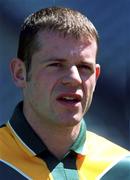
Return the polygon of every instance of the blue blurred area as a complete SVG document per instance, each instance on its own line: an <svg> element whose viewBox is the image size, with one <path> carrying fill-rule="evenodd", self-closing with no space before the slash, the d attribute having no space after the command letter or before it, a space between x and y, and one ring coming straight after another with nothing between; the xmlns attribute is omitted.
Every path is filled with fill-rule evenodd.
<svg viewBox="0 0 130 180"><path fill-rule="evenodd" d="M87 123L88 129L92 130L125 147L128 148L130 147L130 126L129 122L130 112L130 100L129 102L130 96L130 89L129 85L130 75L129 69L130 65L130 12L129 8L130 6L130 0L121 0L115 1L111 0L107 1L101 0L97 1L93 0L82 0L78 1L72 0L25 0L0 0L0 5L1 9L0 14L0 61L0 83L1 87L0 100L0 124L1 124L9 119L16 104L22 97L21 90L17 89L13 83L11 77L9 67L9 63L12 57L16 56L18 39L21 24L25 18L27 16L35 11L44 7L53 6L53 5L60 6L70 7L78 10L87 15L92 21L95 25L99 32L100 36L100 49L98 59L98 61L101 65L101 77L99 78L95 93L93 102L89 112L85 117Z"/></svg>

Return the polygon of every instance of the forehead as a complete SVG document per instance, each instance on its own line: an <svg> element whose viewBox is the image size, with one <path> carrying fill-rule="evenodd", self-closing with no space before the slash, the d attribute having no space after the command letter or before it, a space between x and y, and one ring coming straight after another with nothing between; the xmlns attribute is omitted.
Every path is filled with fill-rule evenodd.
<svg viewBox="0 0 130 180"><path fill-rule="evenodd" d="M45 54L58 53L59 55L61 54L74 56L79 55L83 56L86 55L95 55L96 57L97 48L97 44L95 39L85 38L85 37L81 39L77 39L69 35L68 35L65 37L63 37L63 35L58 33L52 32L40 31L37 36L37 40L39 48L40 51L44 51Z"/></svg>

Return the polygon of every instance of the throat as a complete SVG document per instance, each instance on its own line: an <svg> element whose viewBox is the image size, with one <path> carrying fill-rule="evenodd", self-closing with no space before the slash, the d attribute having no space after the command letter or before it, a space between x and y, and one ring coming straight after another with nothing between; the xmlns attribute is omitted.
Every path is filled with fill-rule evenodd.
<svg viewBox="0 0 130 180"><path fill-rule="evenodd" d="M39 136L43 142L47 147L50 152L58 159L60 160L61 159L67 155L70 151L70 148L76 139L79 133L80 129L80 125L77 126L70 129L67 129L65 132L63 129L61 129L53 131L41 133L40 134ZM49 135L52 134L52 136ZM62 132L64 131L64 133Z"/></svg>

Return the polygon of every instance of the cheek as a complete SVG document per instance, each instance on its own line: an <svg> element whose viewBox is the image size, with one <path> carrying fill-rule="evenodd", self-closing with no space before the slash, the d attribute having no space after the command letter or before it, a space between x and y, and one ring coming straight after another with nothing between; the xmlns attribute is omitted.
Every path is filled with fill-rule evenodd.
<svg viewBox="0 0 130 180"><path fill-rule="evenodd" d="M94 76L91 76L90 78L85 81L84 82L84 90L87 95L91 94L92 92L93 94L93 90L94 92L96 82Z"/></svg>
<svg viewBox="0 0 130 180"><path fill-rule="evenodd" d="M54 87L55 87L57 80L56 76L54 75L49 74L51 73L39 72L35 78L35 82L34 85L38 93L39 92L41 93L39 94L47 95L52 93Z"/></svg>

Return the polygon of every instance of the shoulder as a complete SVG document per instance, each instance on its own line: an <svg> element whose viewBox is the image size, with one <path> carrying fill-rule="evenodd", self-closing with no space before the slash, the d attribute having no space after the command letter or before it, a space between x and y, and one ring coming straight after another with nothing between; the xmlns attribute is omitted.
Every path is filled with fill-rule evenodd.
<svg viewBox="0 0 130 180"><path fill-rule="evenodd" d="M8 135L8 130L5 124L4 124L0 126L0 144L4 139L5 141L5 139Z"/></svg>
<svg viewBox="0 0 130 180"><path fill-rule="evenodd" d="M10 147L10 144L12 144L12 139L13 139L11 134L9 130L5 124L1 126L0 127L0 156L2 156L2 154L6 152Z"/></svg>
<svg viewBox="0 0 130 180"><path fill-rule="evenodd" d="M101 155L102 157L105 156L112 157L119 156L123 156L129 153L129 151L116 144L101 136L89 131L87 131L86 135L87 147L86 147L88 151L90 154L91 156L93 153L98 156Z"/></svg>
<svg viewBox="0 0 130 180"><path fill-rule="evenodd" d="M0 144L4 141L6 141L8 137L9 138L11 135L11 134L6 124L4 124L0 126Z"/></svg>

